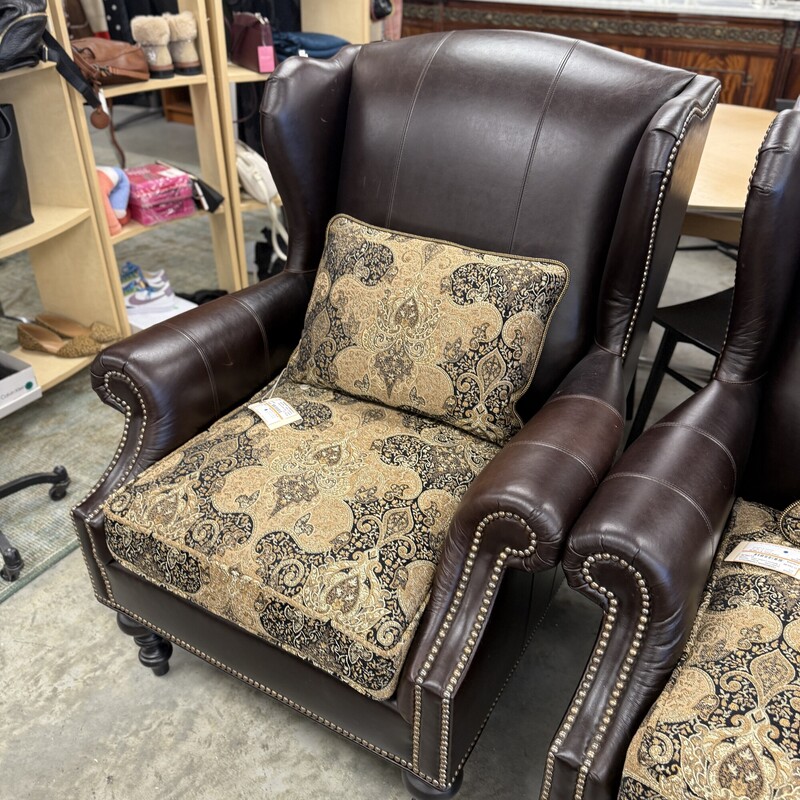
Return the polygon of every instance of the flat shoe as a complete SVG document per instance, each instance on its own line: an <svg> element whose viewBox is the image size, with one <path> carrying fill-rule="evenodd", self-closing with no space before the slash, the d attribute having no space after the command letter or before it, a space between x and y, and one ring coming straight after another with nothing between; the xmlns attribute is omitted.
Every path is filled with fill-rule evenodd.
<svg viewBox="0 0 800 800"><path fill-rule="evenodd" d="M91 338L100 343L109 343L120 339L119 333L110 326L100 322L93 322L91 326L87 327L65 316L54 313L41 313L35 316L35 320L38 324L63 337L69 339L80 337Z"/></svg>
<svg viewBox="0 0 800 800"><path fill-rule="evenodd" d="M39 325L23 323L17 326L18 341L23 349L48 353L59 357L70 358L79 358L94 355L104 348L103 344L91 338L83 336L78 336L66 341L52 331Z"/></svg>

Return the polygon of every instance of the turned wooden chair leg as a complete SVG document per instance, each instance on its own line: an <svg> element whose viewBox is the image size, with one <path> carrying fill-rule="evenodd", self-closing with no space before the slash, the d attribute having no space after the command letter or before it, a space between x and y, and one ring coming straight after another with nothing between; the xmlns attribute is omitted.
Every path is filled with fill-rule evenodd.
<svg viewBox="0 0 800 800"><path fill-rule="evenodd" d="M412 800L450 800L455 797L461 787L463 780L463 770L459 772L450 788L445 791L438 790L414 775L402 769L402 775L404 786L411 796Z"/></svg>
<svg viewBox="0 0 800 800"><path fill-rule="evenodd" d="M119 628L126 634L133 637L139 648L139 660L142 665L153 670L156 676L165 675L169 669L169 659L173 651L172 644L162 637L143 626L124 613L117 612L117 621Z"/></svg>

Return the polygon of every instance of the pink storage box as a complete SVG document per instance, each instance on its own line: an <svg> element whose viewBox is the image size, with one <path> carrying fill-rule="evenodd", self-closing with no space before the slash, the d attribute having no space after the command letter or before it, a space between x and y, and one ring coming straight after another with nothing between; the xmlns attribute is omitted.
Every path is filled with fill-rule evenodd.
<svg viewBox="0 0 800 800"><path fill-rule="evenodd" d="M126 173L130 181L130 192L129 209L131 218L144 225L151 225L191 215L197 211L192 196L192 183L189 175L175 168L159 164L148 164L127 169Z"/></svg>

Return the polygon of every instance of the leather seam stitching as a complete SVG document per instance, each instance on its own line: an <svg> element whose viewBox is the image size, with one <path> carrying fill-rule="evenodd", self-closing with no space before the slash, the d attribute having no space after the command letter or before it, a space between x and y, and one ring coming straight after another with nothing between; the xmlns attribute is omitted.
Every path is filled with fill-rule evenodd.
<svg viewBox="0 0 800 800"><path fill-rule="evenodd" d="M404 125L403 131L395 162L389 206L387 212L385 227L390 229L397 186L399 179L400 167L406 140L412 116L424 81L434 59L445 42L455 33L451 30L440 40L430 55L418 77L413 96Z"/></svg>
<svg viewBox="0 0 800 800"><path fill-rule="evenodd" d="M554 403L562 400L571 399L577 399L588 400L600 404L612 412L620 421L624 423L624 419L619 410L615 408L612 404L606 401L589 394L562 394L547 401L547 404Z"/></svg>
<svg viewBox="0 0 800 800"><path fill-rule="evenodd" d="M724 453L727 457L732 468L735 486L738 482L738 470L733 456L730 450L721 440L710 433L698 427L684 423L674 422L659 422L652 426L653 429L662 427L681 428L693 431L707 438L718 446Z"/></svg>
<svg viewBox="0 0 800 800"><path fill-rule="evenodd" d="M514 446L518 446L535 445L556 450L565 454L571 457L581 464L591 476L596 487L600 483L596 472L586 460L574 452L559 445L539 440L522 440L509 442L505 447Z"/></svg>
<svg viewBox="0 0 800 800"><path fill-rule="evenodd" d="M765 372L754 378L747 381L738 381L725 379L714 376L713 380L719 383L735 386L743 386L756 384L762 380L767 373Z"/></svg>
<svg viewBox="0 0 800 800"><path fill-rule="evenodd" d="M207 355L196 339L190 334L169 322L164 322L164 326L174 331L188 340L194 347L204 364L210 385L214 407L214 417L220 416L220 407L216 381Z"/></svg>
<svg viewBox="0 0 800 800"><path fill-rule="evenodd" d="M669 489L681 496L691 504L698 512L704 521L709 533L713 535L713 527L707 515L698 502L686 492L676 485L663 479L641 473L631 472L618 472L607 476L606 480L610 481L614 479L626 477L632 477L652 481Z"/></svg>
<svg viewBox="0 0 800 800"><path fill-rule="evenodd" d="M262 320L258 315L249 305L242 301L239 297L231 296L231 299L252 316L261 333L263 343L265 350L265 361L266 375L271 375L271 362L269 340L267 332Z"/></svg>
<svg viewBox="0 0 800 800"><path fill-rule="evenodd" d="M578 44L578 40L574 40L571 46L563 58L550 84L531 142L524 176L519 194L509 248L509 252L514 252L514 246L525 193L539 140L544 123L555 93L556 87L567 64Z"/></svg>

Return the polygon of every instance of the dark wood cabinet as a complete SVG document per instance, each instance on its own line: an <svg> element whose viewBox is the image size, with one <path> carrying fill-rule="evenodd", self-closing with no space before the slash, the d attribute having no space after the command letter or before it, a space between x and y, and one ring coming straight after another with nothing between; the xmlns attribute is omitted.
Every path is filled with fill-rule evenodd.
<svg viewBox="0 0 800 800"><path fill-rule="evenodd" d="M668 12L617 11L550 5L473 2L466 0L404 0L403 35L460 29L497 28L545 31L590 41L650 60L718 77L723 85L720 102L774 109L777 99L795 99L800 93L800 42L798 38L798 22L771 18L713 16Z"/></svg>

